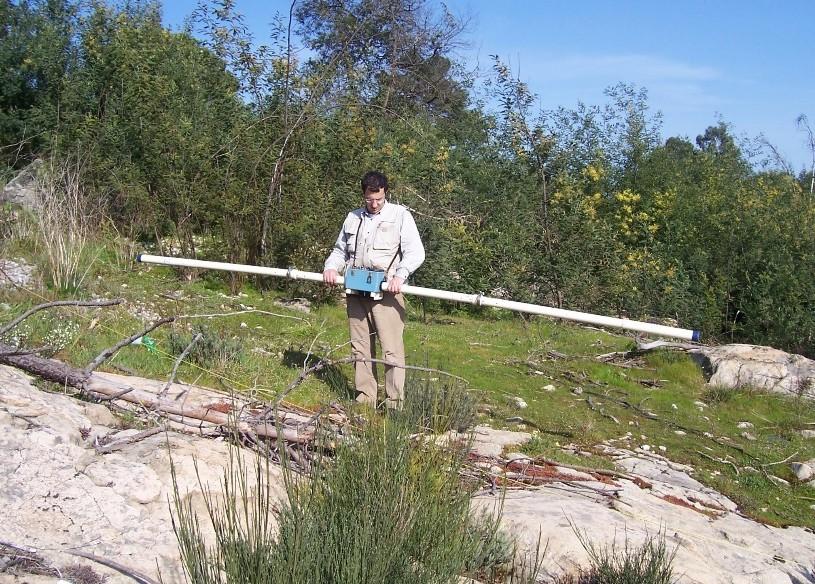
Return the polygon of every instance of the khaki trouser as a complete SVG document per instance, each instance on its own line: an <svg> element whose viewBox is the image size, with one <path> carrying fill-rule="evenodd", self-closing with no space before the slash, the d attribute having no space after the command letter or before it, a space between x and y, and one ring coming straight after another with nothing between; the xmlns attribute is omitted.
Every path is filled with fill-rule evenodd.
<svg viewBox="0 0 815 584"><path fill-rule="evenodd" d="M393 294L385 292L382 300L375 301L363 296L350 294L346 296L352 353L355 358L376 359L376 336L382 347L384 360L404 366L405 358L403 335L405 316L405 302L402 294ZM369 361L357 361L355 365L355 385L358 393L357 401L377 406L377 364ZM405 371L403 367L395 367L385 365L385 375L386 405L390 408L400 408L404 397Z"/></svg>

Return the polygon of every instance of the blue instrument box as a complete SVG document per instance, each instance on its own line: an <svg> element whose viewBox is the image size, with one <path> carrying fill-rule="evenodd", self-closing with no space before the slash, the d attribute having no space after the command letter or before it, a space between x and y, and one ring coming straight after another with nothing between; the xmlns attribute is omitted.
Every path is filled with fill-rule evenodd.
<svg viewBox="0 0 815 584"><path fill-rule="evenodd" d="M361 268L349 268L344 275L344 284L347 290L358 292L378 294L381 293L381 285L385 278L385 273L382 271L374 271Z"/></svg>

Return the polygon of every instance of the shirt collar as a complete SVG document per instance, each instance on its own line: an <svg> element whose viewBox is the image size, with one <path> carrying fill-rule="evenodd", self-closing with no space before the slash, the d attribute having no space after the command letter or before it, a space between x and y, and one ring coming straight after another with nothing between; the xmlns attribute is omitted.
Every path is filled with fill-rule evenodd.
<svg viewBox="0 0 815 584"><path fill-rule="evenodd" d="M363 205L362 211L365 216L371 217L375 217L382 214L383 211L388 207L389 203L386 199L382 206L377 213L370 213L367 208L367 205Z"/></svg>

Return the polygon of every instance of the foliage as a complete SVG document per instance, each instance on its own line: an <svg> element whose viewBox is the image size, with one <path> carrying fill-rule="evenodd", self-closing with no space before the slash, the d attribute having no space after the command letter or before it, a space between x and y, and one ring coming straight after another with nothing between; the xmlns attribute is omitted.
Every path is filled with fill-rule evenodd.
<svg viewBox="0 0 815 584"><path fill-rule="evenodd" d="M320 456L309 480L286 472L287 501L274 502L268 480L268 462L247 463L233 453L223 480L223 497L206 496L207 516L215 531L215 546L209 547L204 543L203 530L190 502L175 488L175 524L184 564L191 583L245 582L411 582L455 582L466 570L486 572L505 567L507 544L497 542L496 516L471 517L468 492L459 485L458 472L463 460L463 452L438 449L408 438L412 429L391 419L371 426L341 443L333 460ZM279 526L273 530L270 515L275 514Z"/></svg>
<svg viewBox="0 0 815 584"><path fill-rule="evenodd" d="M668 550L663 532L658 535L648 535L643 543L638 546L631 545L627 534L622 548L617 547L616 543L603 547L599 547L590 542L587 533L577 532L578 539L590 556L591 568L583 571L576 577L567 576L558 580L558 584L672 584L678 580L673 571L673 563L676 550Z"/></svg>
<svg viewBox="0 0 815 584"><path fill-rule="evenodd" d="M449 430L463 432L472 427L476 415L477 401L473 394L460 381L436 381L425 375L409 374L406 379L404 407L401 414L405 419L405 423L413 427L436 434L441 434Z"/></svg>
<svg viewBox="0 0 815 584"><path fill-rule="evenodd" d="M494 58L488 82L477 88L454 53L465 32L464 22L427 1L311 0L294 4L292 15L277 15L269 30L269 46L257 46L234 2L205 2L192 14L188 30L173 33L162 26L158 2L86 3L75 0L27 0L0 4L0 160L5 177L38 157L78 171L80 208L89 213L88 224L116 231L126 241L152 245L165 254L176 241L178 254L236 262L320 270L346 212L360 204L357 181L364 170L377 167L392 178L392 199L412 208L430 258L414 278L416 284L641 319L671 319L712 339L767 344L815 356L815 212L810 173L795 177L788 168L752 167L731 127L720 120L701 130L696 140L661 136L661 116L650 112L646 89L618 83L606 91L606 104L536 110L537 96L502 62ZM91 258L69 253L55 262L73 273L54 273L56 288L80 288ZM331 294L305 285L258 281L261 287L277 286L327 302ZM246 284L247 276L224 275L233 294ZM120 266L128 269L127 246L120 247ZM797 121L813 140L805 115Z"/></svg>
<svg viewBox="0 0 815 584"><path fill-rule="evenodd" d="M169 335L169 349L172 354L179 355L187 348L196 336L201 335L189 353L187 358L203 367L210 367L223 368L229 363L239 359L243 351L243 344L239 338L233 337L231 333L222 329L219 330L209 326L196 324L192 328L191 334L185 334L174 331Z"/></svg>
<svg viewBox="0 0 815 584"><path fill-rule="evenodd" d="M80 162L69 160L62 162L54 162L41 169L37 177L38 236L37 243L47 259L47 273L50 284L61 292L75 291L80 288L90 269L95 258L89 258L89 240L93 235L93 225L97 219L92 199L83 192L83 170Z"/></svg>

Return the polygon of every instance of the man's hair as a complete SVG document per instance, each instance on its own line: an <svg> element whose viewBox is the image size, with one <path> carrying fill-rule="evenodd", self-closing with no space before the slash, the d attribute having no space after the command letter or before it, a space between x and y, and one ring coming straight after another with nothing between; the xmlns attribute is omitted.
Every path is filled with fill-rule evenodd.
<svg viewBox="0 0 815 584"><path fill-rule="evenodd" d="M369 171L361 178L361 186L363 194L370 190L377 191L383 189L387 193L389 189L387 177L383 173L376 171Z"/></svg>

